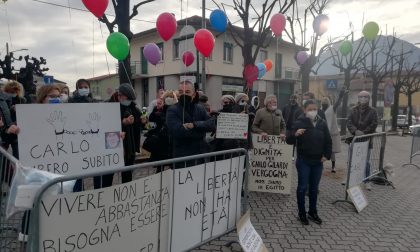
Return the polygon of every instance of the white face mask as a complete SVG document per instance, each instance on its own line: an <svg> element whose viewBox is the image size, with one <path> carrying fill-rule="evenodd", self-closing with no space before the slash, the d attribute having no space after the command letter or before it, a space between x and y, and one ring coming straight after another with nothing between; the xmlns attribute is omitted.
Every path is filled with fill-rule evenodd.
<svg viewBox="0 0 420 252"><path fill-rule="evenodd" d="M88 96L90 92L89 88L80 88L78 91L79 95L82 96Z"/></svg>
<svg viewBox="0 0 420 252"><path fill-rule="evenodd" d="M306 113L306 117L312 120L312 121L315 120L316 117L318 112L316 111L309 111Z"/></svg>
<svg viewBox="0 0 420 252"><path fill-rule="evenodd" d="M368 104L369 102L369 98L367 97L359 97L358 100L361 104Z"/></svg>
<svg viewBox="0 0 420 252"><path fill-rule="evenodd" d="M169 106L176 104L175 103L175 102L174 98L170 97L166 97L165 100L165 104Z"/></svg>
<svg viewBox="0 0 420 252"><path fill-rule="evenodd" d="M125 106L129 106L131 104L131 100L122 100L124 101L120 101L121 105Z"/></svg>
<svg viewBox="0 0 420 252"><path fill-rule="evenodd" d="M271 110L273 111L277 110L277 106L271 106Z"/></svg>
<svg viewBox="0 0 420 252"><path fill-rule="evenodd" d="M305 104L307 100L302 100L302 105L304 105Z"/></svg>
<svg viewBox="0 0 420 252"><path fill-rule="evenodd" d="M67 102L69 97L68 96L68 95L63 93L63 94L60 95L60 98L62 102Z"/></svg>

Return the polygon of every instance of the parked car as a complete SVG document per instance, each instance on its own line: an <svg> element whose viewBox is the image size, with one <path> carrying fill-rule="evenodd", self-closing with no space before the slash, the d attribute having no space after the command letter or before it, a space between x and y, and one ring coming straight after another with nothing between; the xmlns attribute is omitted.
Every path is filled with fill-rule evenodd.
<svg viewBox="0 0 420 252"><path fill-rule="evenodd" d="M415 116L412 116L412 124L409 125L408 118L408 116L406 115L398 115L397 122L397 124L398 128L402 129L405 128L409 128L409 126L414 125L417 123L416 120Z"/></svg>

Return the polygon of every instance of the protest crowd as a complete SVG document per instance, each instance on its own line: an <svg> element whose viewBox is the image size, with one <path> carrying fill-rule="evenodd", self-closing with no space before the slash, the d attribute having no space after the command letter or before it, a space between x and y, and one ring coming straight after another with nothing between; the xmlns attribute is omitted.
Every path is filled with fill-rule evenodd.
<svg viewBox="0 0 420 252"><path fill-rule="evenodd" d="M120 120L122 131L119 137L123 138L124 160L125 166L133 165L136 161L137 154L144 150L150 153L149 161L156 161L205 153L241 148L248 150L253 148L252 135L258 135L262 137L279 136L283 142L293 146L293 152L298 181L296 190L298 210L296 215L302 224L308 225L310 220L318 224L322 223L317 207L318 188L322 175L324 162L332 161L331 172L335 172L335 154L341 151L340 146L341 139L336 114L346 90L341 91L338 98L333 105L329 97L320 97L320 104L312 93L305 93L300 103L297 95L290 96L289 104L282 108L277 107L278 101L276 95L268 95L260 103L258 97L250 97L244 93L236 93L235 96L227 95L220 96L220 104L208 104L208 97L196 89L193 83L186 81L180 83L177 90L159 90L156 99L152 101L147 109L140 109L136 103L136 92L129 83L122 83L107 102L120 104ZM15 105L29 103L25 98L22 85L15 81L7 81L0 94L0 112L1 140L2 148L9 149L18 160L18 142L19 128L17 124ZM76 84L76 89L72 94L66 85L44 85L39 88L33 103L44 104L79 103L97 103L92 96L89 81L85 79L79 79ZM363 91L358 96L358 104L352 109L347 122L349 132L354 136L373 133L378 125L377 111L369 106L370 93ZM246 114L248 118L248 131L244 139L224 139L216 137L216 128L218 117L223 113ZM114 173L94 177L94 189L112 186ZM129 171L121 173L122 183L131 182L134 175ZM14 171L2 172L2 181L10 181ZM82 180L78 180L74 186L74 193L83 190ZM305 193L309 194L309 210L305 208ZM157 174L166 167L156 167ZM29 219L29 210L23 218ZM27 229L21 231L27 234Z"/></svg>

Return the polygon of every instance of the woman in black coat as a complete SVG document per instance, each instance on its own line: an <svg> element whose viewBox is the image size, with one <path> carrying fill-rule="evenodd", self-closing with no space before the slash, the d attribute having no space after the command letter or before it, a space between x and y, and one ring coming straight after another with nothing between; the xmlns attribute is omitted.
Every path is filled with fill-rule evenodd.
<svg viewBox="0 0 420 252"><path fill-rule="evenodd" d="M300 221L305 225L309 224L306 214L305 205L305 194L309 184L309 210L308 212L309 218L318 224L322 223L317 211L317 205L318 187L322 174L323 166L323 162L330 159L332 150L332 142L328 127L325 121L317 115L318 109L316 102L313 100L307 100L304 104L304 114L298 117L292 126L292 130L288 132L286 140L288 144L296 144L297 152L296 166L298 175L297 199Z"/></svg>

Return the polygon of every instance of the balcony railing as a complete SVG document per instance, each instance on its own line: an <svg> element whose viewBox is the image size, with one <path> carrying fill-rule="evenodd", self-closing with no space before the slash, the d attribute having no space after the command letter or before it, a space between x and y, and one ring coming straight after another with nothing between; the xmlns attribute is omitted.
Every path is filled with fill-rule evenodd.
<svg viewBox="0 0 420 252"><path fill-rule="evenodd" d="M143 67L145 67L143 70L142 68L142 65L140 61L131 61L131 73L133 78L144 76L147 76L148 74L147 64L144 66ZM119 67L118 63L117 65L116 63L116 73L118 73Z"/></svg>
<svg viewBox="0 0 420 252"><path fill-rule="evenodd" d="M287 67L283 69L284 71L284 78L282 79L291 80L299 80L299 69L289 68Z"/></svg>

